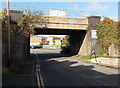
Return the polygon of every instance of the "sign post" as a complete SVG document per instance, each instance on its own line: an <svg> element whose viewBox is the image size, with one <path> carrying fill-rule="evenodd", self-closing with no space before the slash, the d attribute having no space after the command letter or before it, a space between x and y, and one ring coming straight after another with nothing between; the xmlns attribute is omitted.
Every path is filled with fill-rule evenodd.
<svg viewBox="0 0 120 88"><path fill-rule="evenodd" d="M96 43L94 42L96 38L97 40L97 37L96 30L91 30L91 52L90 58L94 53L95 57L95 59L97 63L96 57L96 53L95 49L92 48L94 46L92 45L96 45L92 43ZM93 40L94 38L94 41L92 41Z"/></svg>

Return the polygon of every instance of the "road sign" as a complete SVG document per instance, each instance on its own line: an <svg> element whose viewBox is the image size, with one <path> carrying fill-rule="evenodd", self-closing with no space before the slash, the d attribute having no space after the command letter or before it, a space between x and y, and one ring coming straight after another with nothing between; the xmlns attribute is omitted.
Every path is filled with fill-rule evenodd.
<svg viewBox="0 0 120 88"><path fill-rule="evenodd" d="M97 30L91 30L91 33L92 37L91 35L92 39L96 39L97 38L96 31Z"/></svg>
<svg viewBox="0 0 120 88"><path fill-rule="evenodd" d="M46 24L42 24L42 28L47 28L47 25Z"/></svg>
<svg viewBox="0 0 120 88"><path fill-rule="evenodd" d="M55 40L55 45L60 46L61 44L61 40Z"/></svg>

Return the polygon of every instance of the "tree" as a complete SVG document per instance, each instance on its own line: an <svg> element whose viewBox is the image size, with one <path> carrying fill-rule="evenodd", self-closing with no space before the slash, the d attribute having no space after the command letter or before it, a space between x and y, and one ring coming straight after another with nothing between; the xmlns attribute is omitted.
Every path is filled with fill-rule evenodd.
<svg viewBox="0 0 120 88"><path fill-rule="evenodd" d="M37 23L39 23L39 25L46 24L48 22L48 18L45 16L44 15L42 11L40 10L26 10L23 16L23 18L19 18L18 20L18 18L14 18L10 19L10 25L11 29L10 27L11 31L10 29L12 39L14 36L14 34L19 33L21 33L26 36L30 36L29 35L34 33L34 30L33 30L35 26L34 24ZM7 37L6 36L6 35L7 29L6 31L7 27L6 29L7 25L7 14L6 16L7 12L5 8L4 10L0 12L0 20L2 23L2 28L3 38ZM15 12L22 13L24 12L22 11L10 10L12 11L10 12L14 12L17 13Z"/></svg>
<svg viewBox="0 0 120 88"><path fill-rule="evenodd" d="M63 39L63 41L62 45L67 47L68 45L69 47L69 36L68 35L64 37L66 38Z"/></svg>
<svg viewBox="0 0 120 88"><path fill-rule="evenodd" d="M36 23L39 23L39 25L46 24L48 22L48 18L44 16L43 12L41 11L36 10L32 11L31 10L27 10L26 12L25 10L25 13L23 17L23 18L18 20L18 25L22 28L22 32L26 35L29 35L34 33L34 30L33 30L35 26Z"/></svg>
<svg viewBox="0 0 120 88"><path fill-rule="evenodd" d="M59 53L70 54L70 47L69 40L69 36L68 35L66 36L65 37L63 41L62 47L61 48L61 52Z"/></svg>
<svg viewBox="0 0 120 88"><path fill-rule="evenodd" d="M119 33L120 29L119 30L120 26L120 25L117 24L120 22L115 22L113 21L109 18L104 18L104 20L98 23L96 28L97 32L97 38L98 36L97 40L98 44L99 44L101 49L102 49L107 53L108 52L108 48L111 44L115 44L116 46L117 47L120 43L120 37Z"/></svg>
<svg viewBox="0 0 120 88"><path fill-rule="evenodd" d="M43 11L33 11L27 10L29 11L26 11L23 17L24 18L17 19L19 18L11 18L10 21L10 44L12 49L11 50L11 61L12 59L11 64L12 62L11 66L15 67L14 64L19 64L15 62L19 62L20 64L20 61L18 61L22 59L17 59L15 58L19 58L19 55L15 53L23 52L24 54L22 58L22 54L20 57L23 59L26 56L24 55L28 55L27 50L28 48L29 50L29 39L28 39L30 34L33 34L34 32L33 27L34 29L34 23L45 24L47 20L46 19L46 18L42 12ZM7 20L6 9L4 9L4 10L0 12L0 23L2 23L2 50L4 51L3 56L4 60L3 58L3 62L6 62L2 65L5 65L6 68L7 57L6 57L8 52L6 51L8 51L7 48L8 48L7 45L8 40L7 39ZM15 44L16 45L24 51L21 52L19 48L18 52L16 49L18 48L15 48ZM16 42L20 41L19 40L23 42L22 45L24 46L21 46L21 44ZM16 12L20 13L23 11L15 11ZM18 56L15 56L16 54ZM13 12L13 11L15 10L11 11ZM14 53L15 55L13 55Z"/></svg>

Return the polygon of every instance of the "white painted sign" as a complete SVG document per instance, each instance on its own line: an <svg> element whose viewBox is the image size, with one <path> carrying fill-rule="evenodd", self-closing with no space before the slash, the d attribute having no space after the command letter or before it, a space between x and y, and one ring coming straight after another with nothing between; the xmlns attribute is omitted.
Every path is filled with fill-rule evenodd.
<svg viewBox="0 0 120 88"><path fill-rule="evenodd" d="M67 17L67 14L65 10L58 10L50 9L49 12L49 16L56 16L63 17Z"/></svg>
<svg viewBox="0 0 120 88"><path fill-rule="evenodd" d="M96 31L97 30L91 30L92 39L96 39L97 38Z"/></svg>
<svg viewBox="0 0 120 88"><path fill-rule="evenodd" d="M55 40L55 45L60 46L61 44L61 40Z"/></svg>
<svg viewBox="0 0 120 88"><path fill-rule="evenodd" d="M47 28L46 24L44 24L43 23L42 28Z"/></svg>

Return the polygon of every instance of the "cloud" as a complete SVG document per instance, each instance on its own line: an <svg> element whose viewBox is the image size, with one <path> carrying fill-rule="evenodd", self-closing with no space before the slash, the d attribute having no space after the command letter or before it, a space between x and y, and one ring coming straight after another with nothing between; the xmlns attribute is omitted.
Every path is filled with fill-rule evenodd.
<svg viewBox="0 0 120 88"><path fill-rule="evenodd" d="M67 3L67 5L68 5L70 10L76 11L80 11L84 8L83 7L75 3L71 2Z"/></svg>
<svg viewBox="0 0 120 88"><path fill-rule="evenodd" d="M101 5L97 2L89 2L89 4L87 8L86 9L86 10L91 11L104 10L108 9L110 7L107 5Z"/></svg>
<svg viewBox="0 0 120 88"><path fill-rule="evenodd" d="M111 20L115 21L119 21L119 16L101 16L101 21L105 20L104 19L104 17L110 18Z"/></svg>
<svg viewBox="0 0 120 88"><path fill-rule="evenodd" d="M109 17L114 21L118 21L120 17L120 16L112 16L114 17Z"/></svg>

